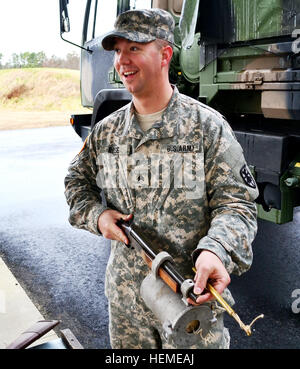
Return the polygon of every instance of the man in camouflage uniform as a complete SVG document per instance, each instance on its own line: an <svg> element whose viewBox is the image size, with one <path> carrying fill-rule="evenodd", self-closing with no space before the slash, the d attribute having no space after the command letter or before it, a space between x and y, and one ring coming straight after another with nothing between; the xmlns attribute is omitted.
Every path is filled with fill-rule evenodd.
<svg viewBox="0 0 300 369"><path fill-rule="evenodd" d="M223 323L223 312L204 289L209 278L216 289L233 304L232 297L226 287L230 282L229 273L241 274L250 268L252 260L251 245L257 230L255 199L259 193L245 161L242 150L228 124L219 113L191 98L180 94L176 87L169 84L168 69L172 54L174 22L169 13L159 9L127 11L118 17L115 24L115 30L104 37L102 44L105 49L115 51L114 65L122 81L133 97L132 102L99 122L88 137L82 150L71 163L65 182L66 188L65 194L70 208L70 224L112 240L111 253L107 267L105 291L109 302L111 348L176 348L175 344L164 342L161 324L140 298L139 289L142 281L150 271L139 253L124 246L128 241L124 233L116 224L119 219L130 220L134 215L134 223L151 241L156 251L167 250L174 258L176 268L186 277L191 277L193 262L196 268L194 292L198 295L197 304L207 304L213 311L218 320L212 327L207 337L199 337L199 343L192 348L229 348L229 334ZM145 118L150 117L150 126L145 125ZM104 193L106 201L102 201L100 190Z"/></svg>

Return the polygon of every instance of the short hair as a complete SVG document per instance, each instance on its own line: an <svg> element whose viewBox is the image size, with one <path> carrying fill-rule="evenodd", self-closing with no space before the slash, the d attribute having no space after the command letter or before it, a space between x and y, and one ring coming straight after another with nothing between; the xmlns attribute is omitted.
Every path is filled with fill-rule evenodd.
<svg viewBox="0 0 300 369"><path fill-rule="evenodd" d="M163 47L170 46L172 49L173 51L173 44L165 40L160 39L156 39L155 41L154 39L154 42L158 48L159 50L163 48Z"/></svg>
<svg viewBox="0 0 300 369"><path fill-rule="evenodd" d="M156 45L156 46L158 50L160 50L165 47L168 46L170 46L174 52L173 45L173 44L165 40L159 39L157 39L152 42ZM170 66L172 58L171 58L170 62L168 64L168 68L169 70Z"/></svg>

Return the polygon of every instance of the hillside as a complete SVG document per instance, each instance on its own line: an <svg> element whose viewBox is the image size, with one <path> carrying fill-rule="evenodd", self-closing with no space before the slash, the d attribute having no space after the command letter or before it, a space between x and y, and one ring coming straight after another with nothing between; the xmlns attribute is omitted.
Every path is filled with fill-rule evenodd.
<svg viewBox="0 0 300 369"><path fill-rule="evenodd" d="M16 129L63 125L69 125L69 117L71 113L87 113L91 111L82 107L80 101L80 78L79 71L75 70L51 68L25 68L23 69L12 69L0 70L0 129Z"/></svg>

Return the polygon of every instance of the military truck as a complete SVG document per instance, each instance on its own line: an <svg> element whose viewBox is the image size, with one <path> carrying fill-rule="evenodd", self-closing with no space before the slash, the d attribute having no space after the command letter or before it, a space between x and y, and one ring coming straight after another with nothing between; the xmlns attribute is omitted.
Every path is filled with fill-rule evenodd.
<svg viewBox="0 0 300 369"><path fill-rule="evenodd" d="M60 0L60 32L63 39L74 44L74 40L66 39L65 33L70 31L71 26L80 29L82 39L77 45L81 50L81 93L82 105L91 109L91 114L71 116L71 122L76 132L84 140L94 125L104 117L130 101L131 97L120 81L113 67L114 53L102 50L101 41L104 34L112 29L116 16L122 12L130 9L155 7L168 10L176 22L174 54L170 70L170 81L178 87L180 91L214 108L223 114L233 129L238 140L243 148L245 156L259 187L260 194L257 200L259 217L280 224L292 221L294 208L300 205L300 0L118 0L82 0L86 10L81 14L82 26L77 22L73 23L68 10L76 0ZM103 25L108 21L107 29L103 29Z"/></svg>

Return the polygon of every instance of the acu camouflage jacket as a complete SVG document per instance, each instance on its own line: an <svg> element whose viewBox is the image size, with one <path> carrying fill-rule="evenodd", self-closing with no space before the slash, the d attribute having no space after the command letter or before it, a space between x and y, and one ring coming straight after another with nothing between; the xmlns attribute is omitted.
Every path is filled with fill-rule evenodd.
<svg viewBox="0 0 300 369"><path fill-rule="evenodd" d="M118 110L97 124L87 139L83 149L72 162L65 180L65 193L70 209L70 223L74 226L100 235L97 225L98 216L106 209L115 209L126 214L134 213L134 223L146 236L157 251L166 250L173 256L179 271L191 278L192 259L191 254L195 258L201 249L211 250L222 260L229 273L241 274L249 268L252 262L252 250L251 245L257 230L255 199L259 193L245 161L242 150L229 125L219 113L193 99L179 93L175 86L173 95L160 121L156 122L153 127L145 133L141 131L134 115L134 107L132 103ZM139 282L144 278L147 271L143 261L135 258L136 251L132 251L120 243L113 241L107 272L108 283L118 284L129 278ZM105 194L106 203L102 200L101 191Z"/></svg>

